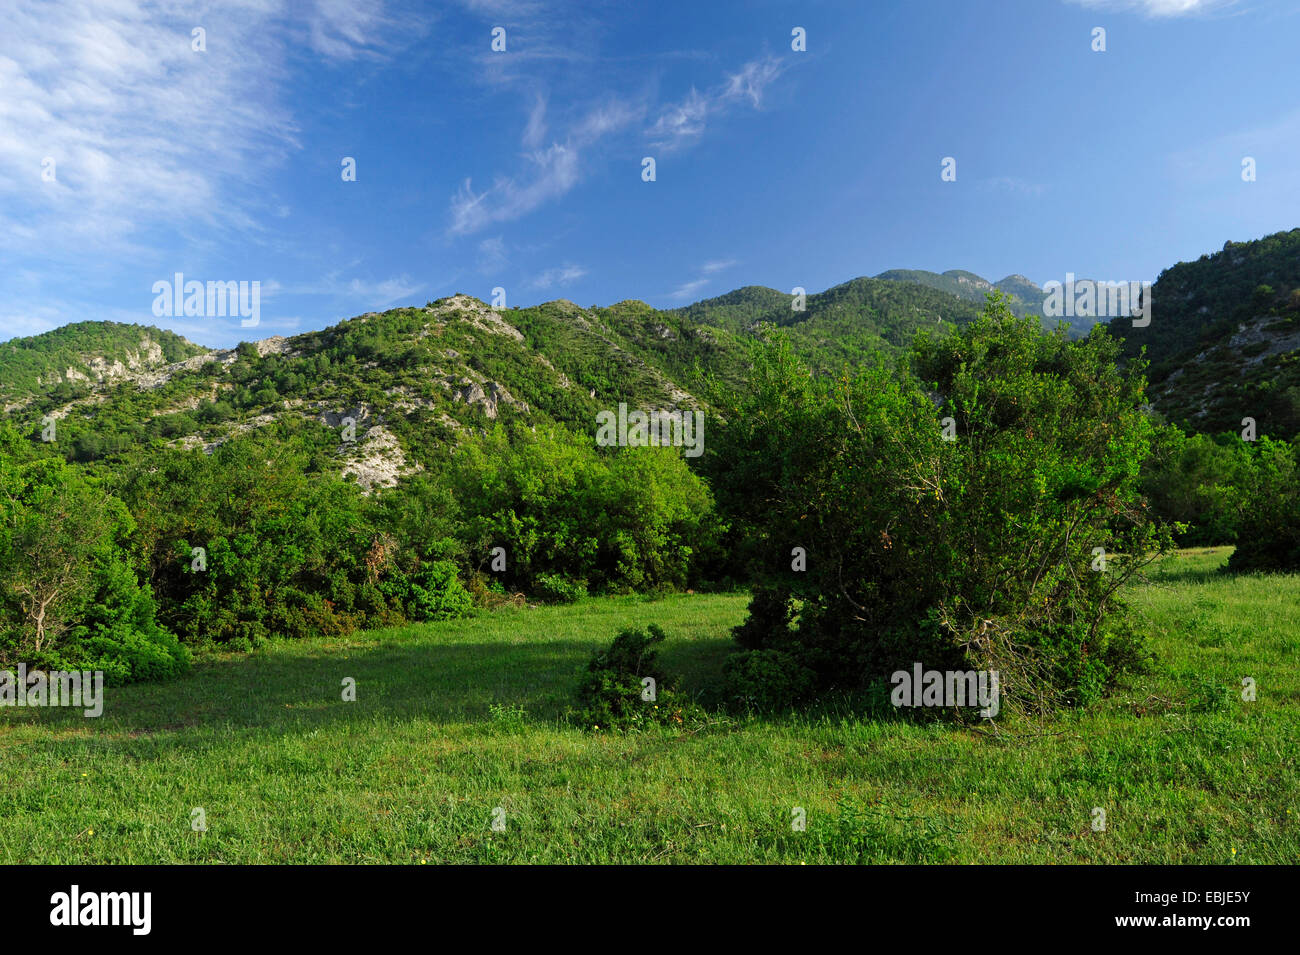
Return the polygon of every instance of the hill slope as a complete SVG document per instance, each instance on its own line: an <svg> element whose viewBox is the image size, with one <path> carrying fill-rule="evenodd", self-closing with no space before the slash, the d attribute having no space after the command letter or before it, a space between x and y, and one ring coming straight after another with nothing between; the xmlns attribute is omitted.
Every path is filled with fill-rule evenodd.
<svg viewBox="0 0 1300 955"><path fill-rule="evenodd" d="M71 324L42 335L13 339L0 345L0 403L23 403L37 395L48 393L58 386L96 385L149 372L205 352L203 348L172 332L149 326L87 321Z"/></svg>
<svg viewBox="0 0 1300 955"><path fill-rule="evenodd" d="M459 443L481 436L497 422L533 427L557 424L580 433L592 431L597 413L625 403L648 410L703 408L742 385L747 374L748 346L760 321L782 326L814 369L829 371L904 349L919 329L945 329L974 320L981 305L922 285L860 278L807 297L804 310L795 312L790 295L761 287L746 288L682 309L661 311L635 300L586 309L564 299L529 308L497 310L462 294L417 307L363 315L319 331L208 351L170 333L106 323L83 323L0 346L0 389L14 397L10 416L31 436L45 415L58 419L58 450L87 466L157 445L213 450L236 434L307 433L330 464L368 488L394 485L405 475L438 466ZM355 440L337 440L350 421L355 425Z"/></svg>
<svg viewBox="0 0 1300 955"><path fill-rule="evenodd" d="M673 311L697 326L710 326L740 336L750 333L759 322L769 322L787 331L796 350L817 370L828 371L855 364L876 353L893 354L906 348L920 329L949 329L972 322L982 309L983 299L978 303L918 283L889 281L862 277L807 296L802 311L796 311L794 296L766 287L747 287Z"/></svg>
<svg viewBox="0 0 1300 955"><path fill-rule="evenodd" d="M625 403L650 410L700 406L690 389L705 371L737 377L744 349L737 339L721 329L701 328L633 301L591 311L562 300L533 308L496 311L474 298L458 295L425 306L363 315L319 331L210 351L159 335L144 360L134 353L99 377L50 378L53 359L37 367L26 354L80 355L85 343L121 339L123 327L78 325L0 349L0 382L19 392L29 380L35 389L9 410L25 433L34 434L46 414L58 420L58 448L74 460L88 464L154 445L212 450L237 434L278 429L315 431L318 446L333 449L333 465L367 487L394 484L400 477L433 465L466 436L482 434L496 421L516 420L528 425L558 423L579 431L591 431L597 412ZM355 440L338 441L350 418L355 425Z"/></svg>
<svg viewBox="0 0 1300 955"><path fill-rule="evenodd" d="M1125 353L1130 359L1146 349L1153 405L1170 419L1199 432L1239 431L1243 417L1256 418L1258 432L1289 439L1300 432L1300 228L1244 243L1228 242L1221 251L1163 270L1152 290L1153 314L1148 328L1133 328L1126 319L1110 322L1111 333L1125 339Z"/></svg>

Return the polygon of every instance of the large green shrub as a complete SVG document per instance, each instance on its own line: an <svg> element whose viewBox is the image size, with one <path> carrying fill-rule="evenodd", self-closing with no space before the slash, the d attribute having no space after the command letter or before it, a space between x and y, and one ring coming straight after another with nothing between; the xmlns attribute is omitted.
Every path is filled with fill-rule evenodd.
<svg viewBox="0 0 1300 955"><path fill-rule="evenodd" d="M1296 446L1262 437L1259 443L1240 501L1238 544L1227 565L1230 571L1300 572L1300 465Z"/></svg>
<svg viewBox="0 0 1300 955"><path fill-rule="evenodd" d="M122 494L139 518L138 545L152 576L162 619L189 644L218 643L245 649L269 638L344 633L360 627L385 625L403 620L402 596L386 592L384 582L394 573L416 569L414 555L403 555L383 530L373 502L366 501L356 484L314 469L311 446L305 437L289 436L273 446L253 437L231 440L211 454L173 450L148 459L121 478Z"/></svg>
<svg viewBox="0 0 1300 955"><path fill-rule="evenodd" d="M430 621L451 619L467 615L473 608L473 598L460 581L456 565L452 561L430 561L409 578L404 575L399 579L406 585L404 602L409 619L420 621Z"/></svg>
<svg viewBox="0 0 1300 955"><path fill-rule="evenodd" d="M1252 445L1233 432L1213 437L1199 434L1187 435L1173 425L1160 429L1152 454L1143 470L1143 489L1154 515L1168 522L1183 526L1177 537L1181 545L1191 547L1229 544L1237 542L1241 505L1240 496L1253 468Z"/></svg>
<svg viewBox="0 0 1300 955"><path fill-rule="evenodd" d="M586 583L595 591L652 590L688 586L699 554L712 548L718 532L708 485L685 464L680 449L649 447L598 450L593 440L558 429L519 430L510 435L499 428L481 444L459 448L452 477L463 512L461 535L486 570L492 548L505 548L506 568L499 576L508 590L534 593L548 600L555 592L554 578Z"/></svg>
<svg viewBox="0 0 1300 955"><path fill-rule="evenodd" d="M149 587L141 582L130 546L136 525L121 502L59 460L48 458L17 465L5 452L13 443L0 435L0 665L10 668L20 662L34 668L102 670L111 683L156 679L177 675L188 667L190 657L174 635L157 622L155 601Z"/></svg>
<svg viewBox="0 0 1300 955"><path fill-rule="evenodd" d="M759 712L774 712L791 708L807 701L815 687L816 674L789 652L770 649L741 650L733 655L724 664L723 696L728 705L744 710Z"/></svg>
<svg viewBox="0 0 1300 955"><path fill-rule="evenodd" d="M759 587L750 618L738 634L746 648L788 651L818 673L820 687L857 688L920 662L929 669L998 669L1003 693L1038 711L1093 699L1139 658L1139 644L1118 600L1123 582L1171 540L1152 519L1138 489L1140 466L1149 453L1153 426L1143 411L1143 383L1136 368L1122 375L1115 367L1116 343L1099 333L1073 343L1061 333L1047 334L994 299L978 322L945 339L918 338L909 368L871 367L853 377L814 379L779 340L757 356L752 397L731 413L713 465L723 514L750 529L743 544Z"/></svg>

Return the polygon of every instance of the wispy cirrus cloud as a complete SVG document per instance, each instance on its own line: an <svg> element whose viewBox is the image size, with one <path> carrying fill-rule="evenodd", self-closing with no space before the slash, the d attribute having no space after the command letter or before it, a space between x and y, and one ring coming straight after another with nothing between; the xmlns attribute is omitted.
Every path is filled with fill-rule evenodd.
<svg viewBox="0 0 1300 955"><path fill-rule="evenodd" d="M588 270L581 266L567 264L562 267L547 269L535 277L529 284L531 288L544 290L559 286L567 286L589 274Z"/></svg>
<svg viewBox="0 0 1300 955"><path fill-rule="evenodd" d="M1240 0L1065 0L1069 3L1088 8L1136 13L1152 18L1168 18L1217 12L1237 5Z"/></svg>
<svg viewBox="0 0 1300 955"><path fill-rule="evenodd" d="M175 0L6 0L0 8L0 253L17 265L0 277L0 336L43 331L86 316L151 323L149 280L138 269L198 271L210 253L267 239L288 208L264 186L301 148L299 126L290 103L295 70L305 62L317 67L387 57L421 25L397 22L385 0L233 0L229 4L201 6ZM106 307L99 295L139 287L141 310ZM217 326L172 322L178 330L211 341ZM266 316L268 329L287 330L295 320ZM262 283L268 297L277 293L272 282Z"/></svg>
<svg viewBox="0 0 1300 955"><path fill-rule="evenodd" d="M448 235L455 236L471 234L500 223L514 221L571 192L588 172L589 154L601 144L654 114L656 119L644 133L651 146L666 153L685 147L704 135L709 121L740 105L760 108L766 90L784 71L783 62L769 55L746 63L735 73L726 74L717 86L704 94L692 88L680 102L653 109L642 96L609 96L594 105L590 105L568 124L565 135L542 148L547 131L549 99L529 85L531 101L521 139L526 149L521 170L497 177L489 188L478 191L467 177L450 201Z"/></svg>
<svg viewBox="0 0 1300 955"><path fill-rule="evenodd" d="M564 195L579 181L580 153L576 147L557 143L546 149L533 152L526 157L531 166L520 175L498 179L488 190L475 192L471 179L466 179L452 201L450 231L453 235L474 233L495 223L511 221L534 210L546 202Z"/></svg>
<svg viewBox="0 0 1300 955"><path fill-rule="evenodd" d="M770 55L746 63L738 72L728 75L720 85L705 94L693 89L680 101L662 109L647 134L653 146L664 151L671 151L690 145L703 135L710 119L721 115L733 107L747 102L753 108L760 108L765 91L786 69L782 61Z"/></svg>
<svg viewBox="0 0 1300 955"><path fill-rule="evenodd" d="M305 47L321 58L344 60L375 53L393 24L384 17L382 0L249 0L208 11L170 0L11 0L0 6L0 228L0 245L38 243L49 253L71 258L107 249L129 254L187 226L228 230L252 229L265 201L251 185L298 147L297 126L281 95L290 55ZM195 29L203 29L202 49L196 50Z"/></svg>
<svg viewBox="0 0 1300 955"><path fill-rule="evenodd" d="M454 236L475 233L494 224L513 221L566 194L577 185L583 174L583 152L608 136L630 125L642 112L632 104L616 100L606 100L591 108L572 124L563 142L553 142L549 147L532 150L524 154L525 167L515 174L498 178L484 191L475 191L472 179L466 179L451 200L449 234ZM529 128L535 125L535 109L529 120Z"/></svg>
<svg viewBox="0 0 1300 955"><path fill-rule="evenodd" d="M700 278L683 283L670 293L669 297L679 301L688 299L694 296L696 293L707 285L709 280L705 278Z"/></svg>
<svg viewBox="0 0 1300 955"><path fill-rule="evenodd" d="M678 301L690 299L710 283L711 277L732 267L737 264L735 259L718 259L704 262L697 268L700 277L684 282L668 295L672 299Z"/></svg>

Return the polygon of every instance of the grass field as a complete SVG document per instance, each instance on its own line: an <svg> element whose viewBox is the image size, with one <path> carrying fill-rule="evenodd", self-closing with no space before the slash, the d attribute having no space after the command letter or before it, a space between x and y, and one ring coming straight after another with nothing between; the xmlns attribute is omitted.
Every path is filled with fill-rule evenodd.
<svg viewBox="0 0 1300 955"><path fill-rule="evenodd" d="M746 598L739 595L600 599L569 607L500 611L468 620L279 645L249 656L207 660L174 684L110 688L101 719L61 710L0 710L0 861L7 863L719 862L1295 863L1300 860L1300 577L1230 577L1214 573L1227 551L1212 549L1173 557L1132 594L1134 606L1151 621L1158 664L1104 704L1041 724L1015 722L994 733L943 724L841 717L740 719L718 715L705 726L621 736L576 730L562 720L577 669L623 625L658 622L670 635L662 660L691 689L709 684L729 649L728 629L743 619ZM1246 675L1258 683L1258 700L1242 702L1239 685ZM357 680L357 702L340 699L345 677ZM806 810L807 831L792 830L792 808ZM194 808L203 807L207 832L190 828ZM1093 831L1093 807L1105 809L1106 831ZM490 827L497 807L504 809L505 831Z"/></svg>

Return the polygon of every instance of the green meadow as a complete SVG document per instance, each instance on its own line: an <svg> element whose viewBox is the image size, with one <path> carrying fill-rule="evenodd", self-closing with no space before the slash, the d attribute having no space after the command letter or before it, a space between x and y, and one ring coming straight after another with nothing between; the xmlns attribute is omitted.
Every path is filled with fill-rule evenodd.
<svg viewBox="0 0 1300 955"><path fill-rule="evenodd" d="M334 638L279 642L251 654L204 658L184 679L107 689L104 716L86 720L77 710L0 710L0 861L7 863L955 863L1293 863L1300 859L1300 672L1300 576L1223 576L1226 549L1183 552L1164 561L1129 596L1150 625L1155 662L1101 705L1040 722L1011 719L994 727L864 716L829 701L814 715L745 719L707 708L708 718L621 736L570 725L566 716L578 670L623 626L658 623L670 636L661 660L686 691L707 692L731 647L729 632L746 614L744 594L593 599L569 606L497 610L466 619ZM1255 680L1256 700L1242 700L1242 678ZM356 702L342 700L344 679L356 680ZM207 831L193 829L200 808Z"/></svg>

